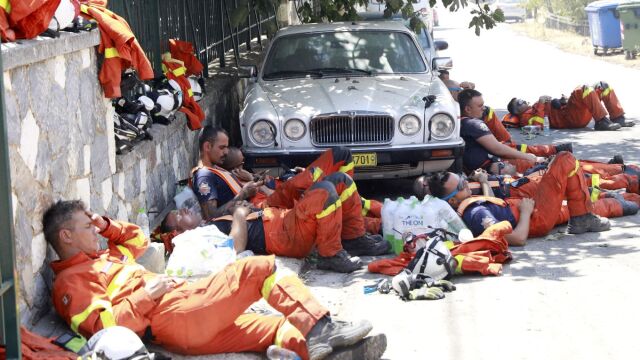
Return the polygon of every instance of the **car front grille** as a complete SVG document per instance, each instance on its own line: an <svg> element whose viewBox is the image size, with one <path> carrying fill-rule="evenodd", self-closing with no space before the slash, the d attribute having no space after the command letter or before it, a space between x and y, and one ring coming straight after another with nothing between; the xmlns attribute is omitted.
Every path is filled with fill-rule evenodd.
<svg viewBox="0 0 640 360"><path fill-rule="evenodd" d="M392 117L387 114L373 113L369 114L358 113L325 114L314 117L311 121L310 128L311 138L314 145L319 146L344 145L355 145L386 144L392 142L394 127L394 122Z"/></svg>

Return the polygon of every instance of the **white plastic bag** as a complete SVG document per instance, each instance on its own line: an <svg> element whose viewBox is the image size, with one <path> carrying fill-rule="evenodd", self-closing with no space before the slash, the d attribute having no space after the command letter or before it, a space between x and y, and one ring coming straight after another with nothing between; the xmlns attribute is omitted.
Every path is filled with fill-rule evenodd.
<svg viewBox="0 0 640 360"><path fill-rule="evenodd" d="M193 212L200 213L201 209L197 198L190 186L186 186L174 196L174 201L176 205L176 209L180 209L187 208L191 209Z"/></svg>
<svg viewBox="0 0 640 360"><path fill-rule="evenodd" d="M209 225L184 232L172 239L174 249L167 263L166 270L167 275L187 278L190 277L205 276L217 272L230 263L235 261L236 257L236 253L233 244L233 239L219 230L215 225Z"/></svg>

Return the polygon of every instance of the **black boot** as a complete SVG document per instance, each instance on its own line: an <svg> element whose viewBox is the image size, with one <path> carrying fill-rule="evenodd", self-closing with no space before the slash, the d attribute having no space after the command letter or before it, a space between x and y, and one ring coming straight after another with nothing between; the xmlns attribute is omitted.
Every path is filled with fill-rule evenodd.
<svg viewBox="0 0 640 360"><path fill-rule="evenodd" d="M391 246L389 242L383 239L381 235L374 235L366 234L355 239L347 240L343 240L342 243L343 248L352 256L374 256L383 255L389 253L391 249Z"/></svg>
<svg viewBox="0 0 640 360"><path fill-rule="evenodd" d="M362 267L362 262L359 260L353 261L350 257L348 253L344 250L340 250L336 255L329 257L325 257L319 256L317 264L318 269L326 270L330 270L342 273L350 273L359 269Z"/></svg>
<svg viewBox="0 0 640 360"><path fill-rule="evenodd" d="M622 155L620 154L615 154L612 159L611 159L606 163L611 164L617 164L624 165L624 161Z"/></svg>
<svg viewBox="0 0 640 360"><path fill-rule="evenodd" d="M572 153L572 143L561 143L563 144L556 145L555 148L557 153L561 152L562 151L566 151Z"/></svg>
<svg viewBox="0 0 640 360"><path fill-rule="evenodd" d="M381 358L385 351L387 346L387 339L385 334L379 334L367 337L355 344L337 350L332 353L330 359L333 360L359 360L363 359L372 360L377 360Z"/></svg>
<svg viewBox="0 0 640 360"><path fill-rule="evenodd" d="M631 127L635 126L635 122L631 121L626 121L626 119L624 115L622 115L613 119L612 120L613 123L617 123L618 124L622 127Z"/></svg>
<svg viewBox="0 0 640 360"><path fill-rule="evenodd" d="M595 123L594 130L599 131L612 131L617 130L621 128L621 124L614 123L607 117L605 117Z"/></svg>
<svg viewBox="0 0 640 360"><path fill-rule="evenodd" d="M570 217L567 229L567 232L571 234L581 234L587 232L598 232L605 231L610 229L610 223L607 218L601 217L592 213L588 213L580 216L574 216Z"/></svg>
<svg viewBox="0 0 640 360"><path fill-rule="evenodd" d="M365 320L355 323L333 320L328 317L322 317L312 328L306 336L309 358L313 360L318 360L322 359L331 353L335 349L356 344L366 336L371 331L372 327L371 323Z"/></svg>

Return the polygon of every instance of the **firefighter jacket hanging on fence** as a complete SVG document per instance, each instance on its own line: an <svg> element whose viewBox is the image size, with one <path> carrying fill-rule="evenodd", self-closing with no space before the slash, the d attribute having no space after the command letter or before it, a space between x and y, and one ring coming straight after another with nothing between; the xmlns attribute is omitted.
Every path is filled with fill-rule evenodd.
<svg viewBox="0 0 640 360"><path fill-rule="evenodd" d="M106 8L107 0L81 0L81 12L85 17L95 19L98 23L101 36L101 42L99 48L99 52L104 54L104 61L99 76L106 98L116 98L121 96L120 82L122 72L129 67L135 68L140 79L145 80L154 78L153 69L142 48L136 39L127 22L121 17Z"/></svg>
<svg viewBox="0 0 640 360"><path fill-rule="evenodd" d="M198 103L195 101L189 80L186 76L187 70L183 62L173 57L171 53L165 53L162 57L162 66L164 74L168 79L176 81L180 86L182 90L183 102L182 107L178 110L186 114L188 122L187 123L190 130L197 130L202 128L202 122L205 118L205 115Z"/></svg>
<svg viewBox="0 0 640 360"><path fill-rule="evenodd" d="M194 48L192 43L178 40L174 39L169 39L169 50L171 54L172 58L179 60L183 62L187 72L186 73L187 77L192 75L197 76L201 75L203 70L203 66L198 59L194 54Z"/></svg>
<svg viewBox="0 0 640 360"><path fill-rule="evenodd" d="M37 36L46 30L55 13L59 5L61 0L0 0L0 35L3 42L15 41L17 39L30 39Z"/></svg>

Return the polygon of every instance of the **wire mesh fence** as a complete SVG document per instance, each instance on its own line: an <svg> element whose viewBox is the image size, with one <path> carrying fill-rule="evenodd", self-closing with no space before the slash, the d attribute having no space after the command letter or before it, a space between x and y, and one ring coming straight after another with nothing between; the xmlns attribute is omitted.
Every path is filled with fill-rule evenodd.
<svg viewBox="0 0 640 360"><path fill-rule="evenodd" d="M555 14L547 14L545 21L545 27L565 31L571 31L584 36L589 36L590 34L589 26L588 21L574 21L567 17L560 16Z"/></svg>

